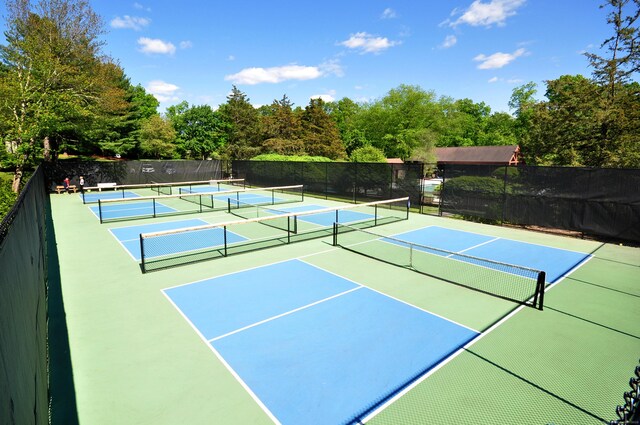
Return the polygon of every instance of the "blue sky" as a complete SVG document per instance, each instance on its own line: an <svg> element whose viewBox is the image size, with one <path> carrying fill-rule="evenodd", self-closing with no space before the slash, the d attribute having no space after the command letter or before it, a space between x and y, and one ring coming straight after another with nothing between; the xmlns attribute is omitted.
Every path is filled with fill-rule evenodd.
<svg viewBox="0 0 640 425"><path fill-rule="evenodd" d="M161 101L161 109L184 100L196 105L209 104L215 108L225 102L233 84L248 95L254 106L268 104L286 94L296 105L304 107L314 95L330 100L348 97L357 101L376 100L400 84L418 85L439 95L483 101L495 111L509 112L508 102L514 87L532 81L539 84L539 98L544 94L543 81L567 74L592 74L583 51L600 52L599 45L613 32L606 22L607 10L598 9L603 0L413 0L402 1L298 0L244 1L94 0L89 3L103 18L107 29L105 52L118 61L134 84L140 84Z"/></svg>

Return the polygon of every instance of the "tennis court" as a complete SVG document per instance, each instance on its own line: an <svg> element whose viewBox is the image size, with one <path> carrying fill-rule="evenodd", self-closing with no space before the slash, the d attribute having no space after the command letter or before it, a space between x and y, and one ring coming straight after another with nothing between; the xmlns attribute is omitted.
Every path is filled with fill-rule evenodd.
<svg viewBox="0 0 640 425"><path fill-rule="evenodd" d="M265 207L239 207L233 212L250 218L237 217L225 211L202 211L185 218L150 217L142 223L123 215L118 223L99 224L91 207L69 196L52 196L52 216L60 259L59 275L67 327L67 362L74 372L71 381L52 381L53 403L61 403L59 393L73 393L77 423L84 424L353 424L367 423L376 425L441 423L598 424L613 419L640 351L640 335L637 331L640 307L640 249L411 213L408 218L389 220L363 230L357 223L380 219L387 211L314 198L271 206L271 195L257 194L241 201L258 204L265 195ZM520 284L520 277L489 266L495 262L545 271L547 284L543 311L522 302L530 297L529 288L517 297L500 295ZM244 246L272 238L297 237L281 225L293 213L299 231L322 229L314 238L238 251L239 255L223 256L223 247ZM141 273L141 234L163 234L150 258L169 258L177 264L149 274ZM184 264L182 258L206 251L216 251L220 254ZM334 239L332 225L337 221L345 228ZM261 214L265 214L276 227L264 225ZM238 224L221 229L219 225L230 220Z"/></svg>
<svg viewBox="0 0 640 425"><path fill-rule="evenodd" d="M246 386L275 422L285 424L334 424L354 422L382 400L394 394L478 335L478 332L365 287L357 283L299 260L292 260L164 290L165 294L213 351Z"/></svg>

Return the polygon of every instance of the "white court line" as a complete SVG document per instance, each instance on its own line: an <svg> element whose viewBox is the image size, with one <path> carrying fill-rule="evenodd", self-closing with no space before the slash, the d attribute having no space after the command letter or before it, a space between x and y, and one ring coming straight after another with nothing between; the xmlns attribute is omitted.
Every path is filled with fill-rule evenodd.
<svg viewBox="0 0 640 425"><path fill-rule="evenodd" d="M494 330L521 310L528 306L521 305L508 314L485 331L481 333L467 343L431 369L388 400L373 411L362 420L362 423L366 423L381 412L418 385L458 356Z"/></svg>
<svg viewBox="0 0 640 425"><path fill-rule="evenodd" d="M496 237L492 239L468 248L462 249L464 250L457 251L457 254L464 253L464 252L478 247L492 242L497 240L501 239L500 237ZM455 254L451 254L449 256L453 255Z"/></svg>
<svg viewBox="0 0 640 425"><path fill-rule="evenodd" d="M438 314L414 305L410 303L370 287L357 282L338 274L318 266L311 264L306 261L303 262L310 265L318 269L327 273L332 274L343 279L354 283L362 287L364 287L372 291L406 305L410 307L421 311L449 322L479 334L481 333L479 331L445 317Z"/></svg>
<svg viewBox="0 0 640 425"><path fill-rule="evenodd" d="M243 331L263 324L277 319L303 310L347 294L363 288L361 284L360 286L351 289L334 295L297 308L286 312L263 320L246 326L216 337L207 341L210 343Z"/></svg>
<svg viewBox="0 0 640 425"><path fill-rule="evenodd" d="M205 343L218 359L254 400L258 405L273 422L278 425L282 424L275 416L257 396L238 374L215 348L207 340L193 323L189 319L184 313L173 301L163 289L162 291L169 302L179 313L189 325L194 330L201 340Z"/></svg>

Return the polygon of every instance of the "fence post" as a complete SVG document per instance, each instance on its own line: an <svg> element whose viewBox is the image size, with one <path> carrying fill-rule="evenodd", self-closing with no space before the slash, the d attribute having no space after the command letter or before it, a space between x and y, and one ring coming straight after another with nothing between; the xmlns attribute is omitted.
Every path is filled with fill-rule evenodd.
<svg viewBox="0 0 640 425"><path fill-rule="evenodd" d="M501 219L501 225L503 225L505 221L506 210L507 196L507 187L508 169L509 165L505 166L504 178L503 187L503 201Z"/></svg>

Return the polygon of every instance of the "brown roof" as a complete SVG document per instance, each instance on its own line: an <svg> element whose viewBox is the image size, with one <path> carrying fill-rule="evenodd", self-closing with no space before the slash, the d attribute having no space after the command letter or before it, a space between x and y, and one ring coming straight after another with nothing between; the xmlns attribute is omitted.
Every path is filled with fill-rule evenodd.
<svg viewBox="0 0 640 425"><path fill-rule="evenodd" d="M386 162L392 164L400 164L404 163L402 159L400 158L387 158Z"/></svg>
<svg viewBox="0 0 640 425"><path fill-rule="evenodd" d="M495 164L514 165L520 163L519 153L520 151L518 145L510 145L506 146L484 146L462 147L446 147L436 148L435 151L438 163L461 164Z"/></svg>

